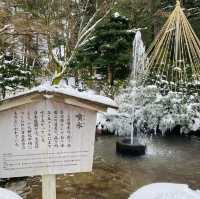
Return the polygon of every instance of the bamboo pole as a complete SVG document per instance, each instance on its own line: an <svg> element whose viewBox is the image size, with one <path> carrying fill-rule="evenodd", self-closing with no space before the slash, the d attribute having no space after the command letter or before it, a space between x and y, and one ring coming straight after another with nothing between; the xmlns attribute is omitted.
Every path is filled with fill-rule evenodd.
<svg viewBox="0 0 200 199"><path fill-rule="evenodd" d="M148 61L145 66L145 70L143 78L143 84L147 84L149 79L156 84L160 82L162 83L162 80L167 80L168 84L169 84L171 89L176 91L184 85L186 87L191 84L200 80L200 42L198 38L194 32L182 9L181 4L179 0L177 0L175 9L169 17L164 26L147 52Z"/></svg>

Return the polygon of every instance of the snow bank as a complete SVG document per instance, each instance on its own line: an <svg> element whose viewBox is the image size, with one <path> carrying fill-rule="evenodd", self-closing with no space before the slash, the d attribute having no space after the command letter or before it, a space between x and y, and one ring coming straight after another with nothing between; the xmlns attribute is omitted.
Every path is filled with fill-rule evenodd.
<svg viewBox="0 0 200 199"><path fill-rule="evenodd" d="M6 189L0 188L0 199L23 199L15 193Z"/></svg>
<svg viewBox="0 0 200 199"><path fill-rule="evenodd" d="M195 191L189 188L188 185L182 184L164 183L154 183L156 184L151 184L143 187L141 188L130 196L129 199L200 199L200 193L199 191Z"/></svg>

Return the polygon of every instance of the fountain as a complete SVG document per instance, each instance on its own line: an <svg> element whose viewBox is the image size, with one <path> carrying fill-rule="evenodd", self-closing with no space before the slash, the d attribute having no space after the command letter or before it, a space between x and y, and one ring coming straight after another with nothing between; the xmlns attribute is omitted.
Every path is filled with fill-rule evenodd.
<svg viewBox="0 0 200 199"><path fill-rule="evenodd" d="M140 75L144 72L144 68L146 61L147 61L145 52L145 48L144 44L142 40L141 32L138 30L133 41L133 59L131 71L131 76L130 81L135 81L136 83L139 79ZM130 129L131 134L130 138L127 138L117 141L116 145L116 149L117 153L126 154L136 156L140 155L144 155L146 150L146 146L139 143L135 140L134 139L134 118L132 118L131 121L132 121L130 125L131 127L131 131Z"/></svg>
<svg viewBox="0 0 200 199"><path fill-rule="evenodd" d="M138 141L134 140L134 132L132 128L131 130L131 137L129 138L121 139L116 142L116 152L120 154L135 156L145 155L146 149L146 145L140 144Z"/></svg>
<svg viewBox="0 0 200 199"><path fill-rule="evenodd" d="M132 61L131 76L131 80L137 81L142 73L144 72L144 69L146 61L146 57L145 48L142 38L141 32L138 30L135 35L135 37L133 41L133 46Z"/></svg>

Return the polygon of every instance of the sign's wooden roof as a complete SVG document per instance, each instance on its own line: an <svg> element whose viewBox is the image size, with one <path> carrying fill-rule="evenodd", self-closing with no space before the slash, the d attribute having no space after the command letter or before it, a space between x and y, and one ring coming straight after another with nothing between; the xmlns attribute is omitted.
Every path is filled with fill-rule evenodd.
<svg viewBox="0 0 200 199"><path fill-rule="evenodd" d="M42 85L37 87L36 87L26 92L23 92L19 94L5 99L0 101L0 111L2 111L20 106L26 104L32 103L41 100L42 98L47 99L51 99L59 102L68 104L81 107L92 110L97 111L106 111L107 108L118 108L117 104L111 99L106 97L92 94L85 92L80 92L70 87L66 86L65 87L53 86Z"/></svg>

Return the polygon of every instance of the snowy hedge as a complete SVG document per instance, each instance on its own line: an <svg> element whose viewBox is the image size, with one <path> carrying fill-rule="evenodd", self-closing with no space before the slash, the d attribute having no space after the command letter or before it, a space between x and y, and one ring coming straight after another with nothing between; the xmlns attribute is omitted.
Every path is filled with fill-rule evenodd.
<svg viewBox="0 0 200 199"><path fill-rule="evenodd" d="M118 112L113 113L113 111L99 116L99 122L106 128L111 132L115 131L114 132L119 135L129 135L132 129L131 121L133 125L137 132L148 132L153 130L155 132L159 129L163 134L167 131L172 129L177 126L181 126L181 132L186 134L191 131L197 131L200 127L200 99L198 94L189 95L185 95L180 92L170 92L166 95L161 95L158 88L155 86L148 86L144 87L142 86L136 87L135 82L131 82L129 86L121 92L121 94L116 97L116 100L119 105L119 109Z"/></svg>

